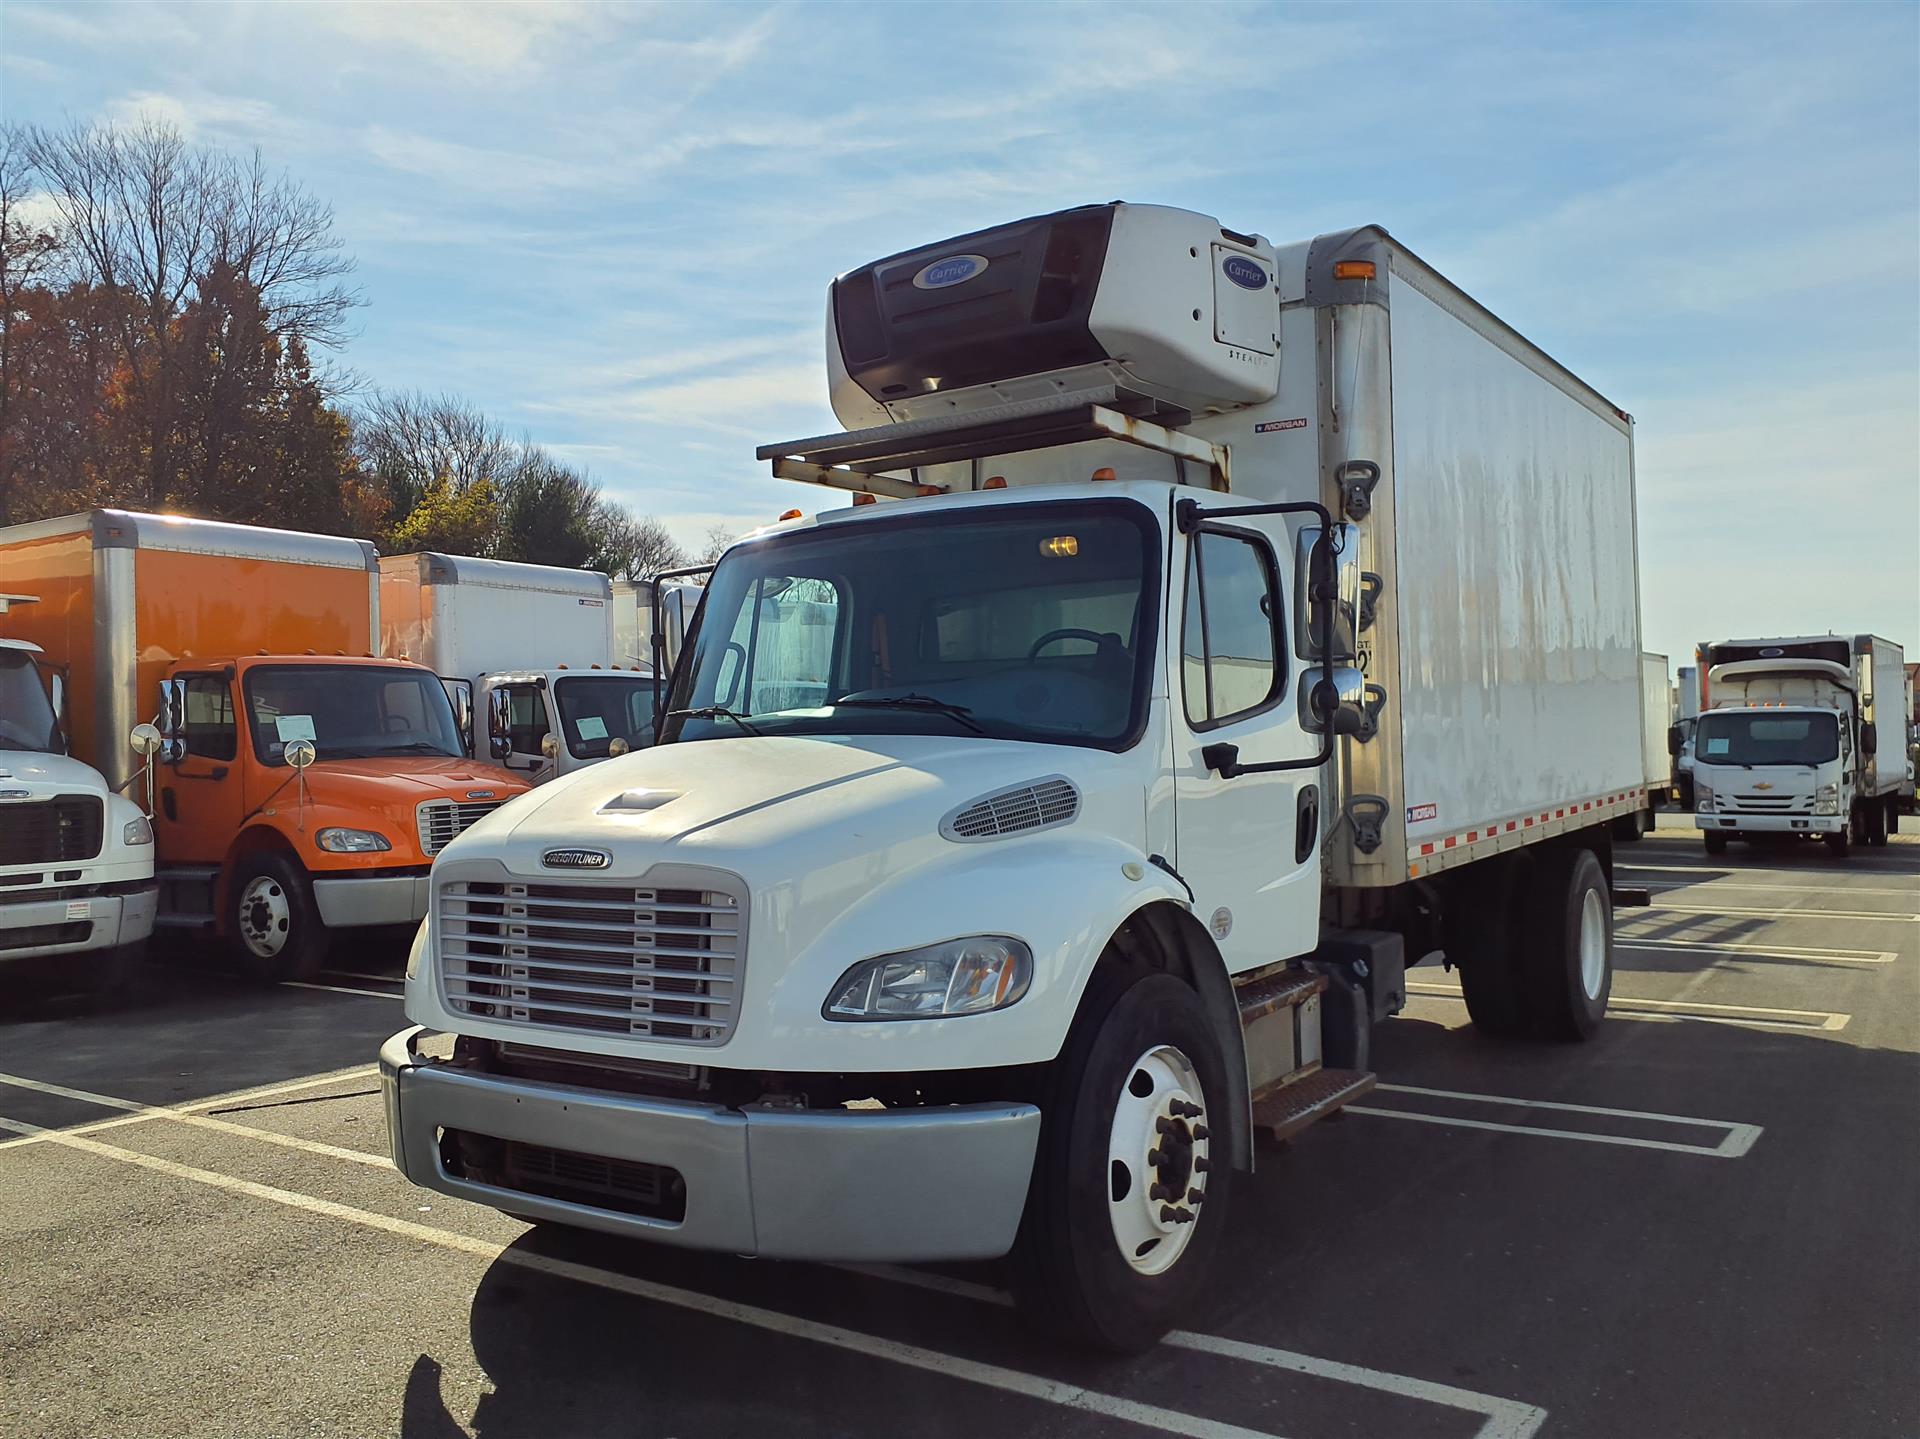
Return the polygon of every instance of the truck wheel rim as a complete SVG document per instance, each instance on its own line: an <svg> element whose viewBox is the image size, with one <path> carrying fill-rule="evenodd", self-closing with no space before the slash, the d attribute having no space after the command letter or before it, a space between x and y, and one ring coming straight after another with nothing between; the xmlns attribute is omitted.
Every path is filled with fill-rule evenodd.
<svg viewBox="0 0 1920 1439"><path fill-rule="evenodd" d="M1143 1275L1163 1274L1178 1261L1195 1233L1206 1186L1211 1150L1204 1095L1197 1071L1181 1050L1161 1045L1140 1055L1122 1082L1110 1131L1108 1178L1109 1215L1115 1242L1130 1268Z"/></svg>
<svg viewBox="0 0 1920 1439"><path fill-rule="evenodd" d="M1588 999L1598 999L1603 981L1606 967L1606 917L1600 892L1596 889L1588 889L1582 903L1579 940L1582 984Z"/></svg>
<svg viewBox="0 0 1920 1439"><path fill-rule="evenodd" d="M242 891L238 911L238 925L243 941L252 953L263 958L273 958L283 949L289 936L291 913L285 889L277 879L263 874L251 880Z"/></svg>

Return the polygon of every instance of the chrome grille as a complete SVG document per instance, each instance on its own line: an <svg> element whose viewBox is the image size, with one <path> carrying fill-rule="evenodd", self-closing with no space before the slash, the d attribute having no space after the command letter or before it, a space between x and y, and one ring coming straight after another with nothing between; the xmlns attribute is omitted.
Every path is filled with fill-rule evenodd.
<svg viewBox="0 0 1920 1439"><path fill-rule="evenodd" d="M965 841L990 839L1067 823L1077 815L1080 793L1067 779L1053 777L988 795L954 812L942 823L941 832L950 839Z"/></svg>
<svg viewBox="0 0 1920 1439"><path fill-rule="evenodd" d="M458 802L448 798L422 802L415 810L419 840L423 853L430 857L436 855L457 836L500 806L501 801L481 802Z"/></svg>
<svg viewBox="0 0 1920 1439"><path fill-rule="evenodd" d="M723 890L523 881L452 880L435 887L438 951L444 996L453 1012L550 1031L583 1031L712 1046L726 1041L735 1020L742 963L742 897Z"/></svg>

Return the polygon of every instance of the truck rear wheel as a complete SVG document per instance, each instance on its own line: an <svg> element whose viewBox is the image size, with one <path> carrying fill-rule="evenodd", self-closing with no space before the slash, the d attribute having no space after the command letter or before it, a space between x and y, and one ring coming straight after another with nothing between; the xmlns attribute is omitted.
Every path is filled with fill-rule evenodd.
<svg viewBox="0 0 1920 1439"><path fill-rule="evenodd" d="M1225 1228L1233 1174L1223 1123L1213 1109L1228 1102L1225 1063L1200 1000L1189 986L1167 974L1105 966L1098 970L1049 1081L1035 1166L1013 1263L1016 1293L1026 1315L1063 1339L1117 1352L1139 1352L1158 1341L1199 1294Z"/></svg>
<svg viewBox="0 0 1920 1439"><path fill-rule="evenodd" d="M1531 1029L1544 1037L1574 1039L1590 1038L1604 1018L1611 987L1613 937L1611 899L1605 872L1593 851L1582 849L1549 849L1540 859L1532 890L1529 926L1533 943L1528 949L1525 991Z"/></svg>
<svg viewBox="0 0 1920 1439"><path fill-rule="evenodd" d="M1886 845L1888 841L1889 819L1889 808L1886 799L1876 797L1867 803L1863 817L1864 839L1868 845L1877 847Z"/></svg>
<svg viewBox="0 0 1920 1439"><path fill-rule="evenodd" d="M1723 855L1727 852L1728 844L1728 838L1724 832L1709 830L1703 832L1704 847L1707 854L1712 855Z"/></svg>
<svg viewBox="0 0 1920 1439"><path fill-rule="evenodd" d="M1457 970L1471 1021L1482 1034L1503 1038L1521 1037L1527 1028L1522 976L1514 917L1522 902L1523 879L1532 873L1533 861L1529 855L1517 854L1486 859L1462 874L1447 911L1446 950Z"/></svg>
<svg viewBox="0 0 1920 1439"><path fill-rule="evenodd" d="M245 972L266 983L311 977L324 964L330 937L320 918L305 871L294 861L283 855L262 852L239 862L230 881L227 919L230 948Z"/></svg>

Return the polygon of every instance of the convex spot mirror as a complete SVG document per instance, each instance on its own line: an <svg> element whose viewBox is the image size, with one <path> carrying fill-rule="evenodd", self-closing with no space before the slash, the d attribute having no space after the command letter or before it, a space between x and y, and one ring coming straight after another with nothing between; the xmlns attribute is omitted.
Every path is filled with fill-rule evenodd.
<svg viewBox="0 0 1920 1439"><path fill-rule="evenodd" d="M1303 730L1316 734L1356 735L1371 732L1373 721L1368 709L1367 685L1362 670L1350 667L1335 667L1330 681L1323 670L1314 669L1304 673L1299 689L1299 718Z"/></svg>
<svg viewBox="0 0 1920 1439"><path fill-rule="evenodd" d="M1329 601L1332 606L1332 657L1337 661L1357 658L1363 584L1358 526L1343 523L1333 526L1331 574L1324 573L1326 556L1317 553L1322 532L1318 525L1302 527L1295 538L1293 610L1296 628L1295 645L1299 654L1310 660L1323 660L1322 639Z"/></svg>
<svg viewBox="0 0 1920 1439"><path fill-rule="evenodd" d="M129 741L134 752L145 758L149 758L160 749L164 741L160 729L153 724L144 722L134 726L130 732Z"/></svg>
<svg viewBox="0 0 1920 1439"><path fill-rule="evenodd" d="M303 770L312 765L317 757L317 749L312 741L304 739L296 739L287 743L283 752L284 761L296 770Z"/></svg>

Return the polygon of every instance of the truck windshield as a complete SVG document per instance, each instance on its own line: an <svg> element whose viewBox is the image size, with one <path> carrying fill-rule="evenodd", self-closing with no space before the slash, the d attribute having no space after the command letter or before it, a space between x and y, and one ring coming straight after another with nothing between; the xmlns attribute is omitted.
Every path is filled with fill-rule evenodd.
<svg viewBox="0 0 1920 1439"><path fill-rule="evenodd" d="M1150 512L1133 501L1103 499L999 506L976 511L900 506L896 515L771 536L730 549L714 572L670 700L665 739L693 740L759 734L960 734L1121 749L1135 742L1144 724L1155 634L1159 538Z"/></svg>
<svg viewBox="0 0 1920 1439"><path fill-rule="evenodd" d="M1821 764L1837 758L1839 747L1837 716L1824 713L1751 713L1722 711L1699 716L1695 741L1695 761L1710 764L1768 765Z"/></svg>
<svg viewBox="0 0 1920 1439"><path fill-rule="evenodd" d="M565 742L573 758L588 759L607 757L612 741L620 738L632 749L653 742L654 682L649 676L566 676L555 681L554 694Z"/></svg>
<svg viewBox="0 0 1920 1439"><path fill-rule="evenodd" d="M61 748L56 719L38 670L30 654L22 650L0 649L0 749L40 752L58 752Z"/></svg>
<svg viewBox="0 0 1920 1439"><path fill-rule="evenodd" d="M245 685L254 749L262 764L283 764L286 743L303 738L314 741L318 760L410 756L465 757L450 702L440 681L432 674L394 666L342 665L264 666L247 670Z"/></svg>

